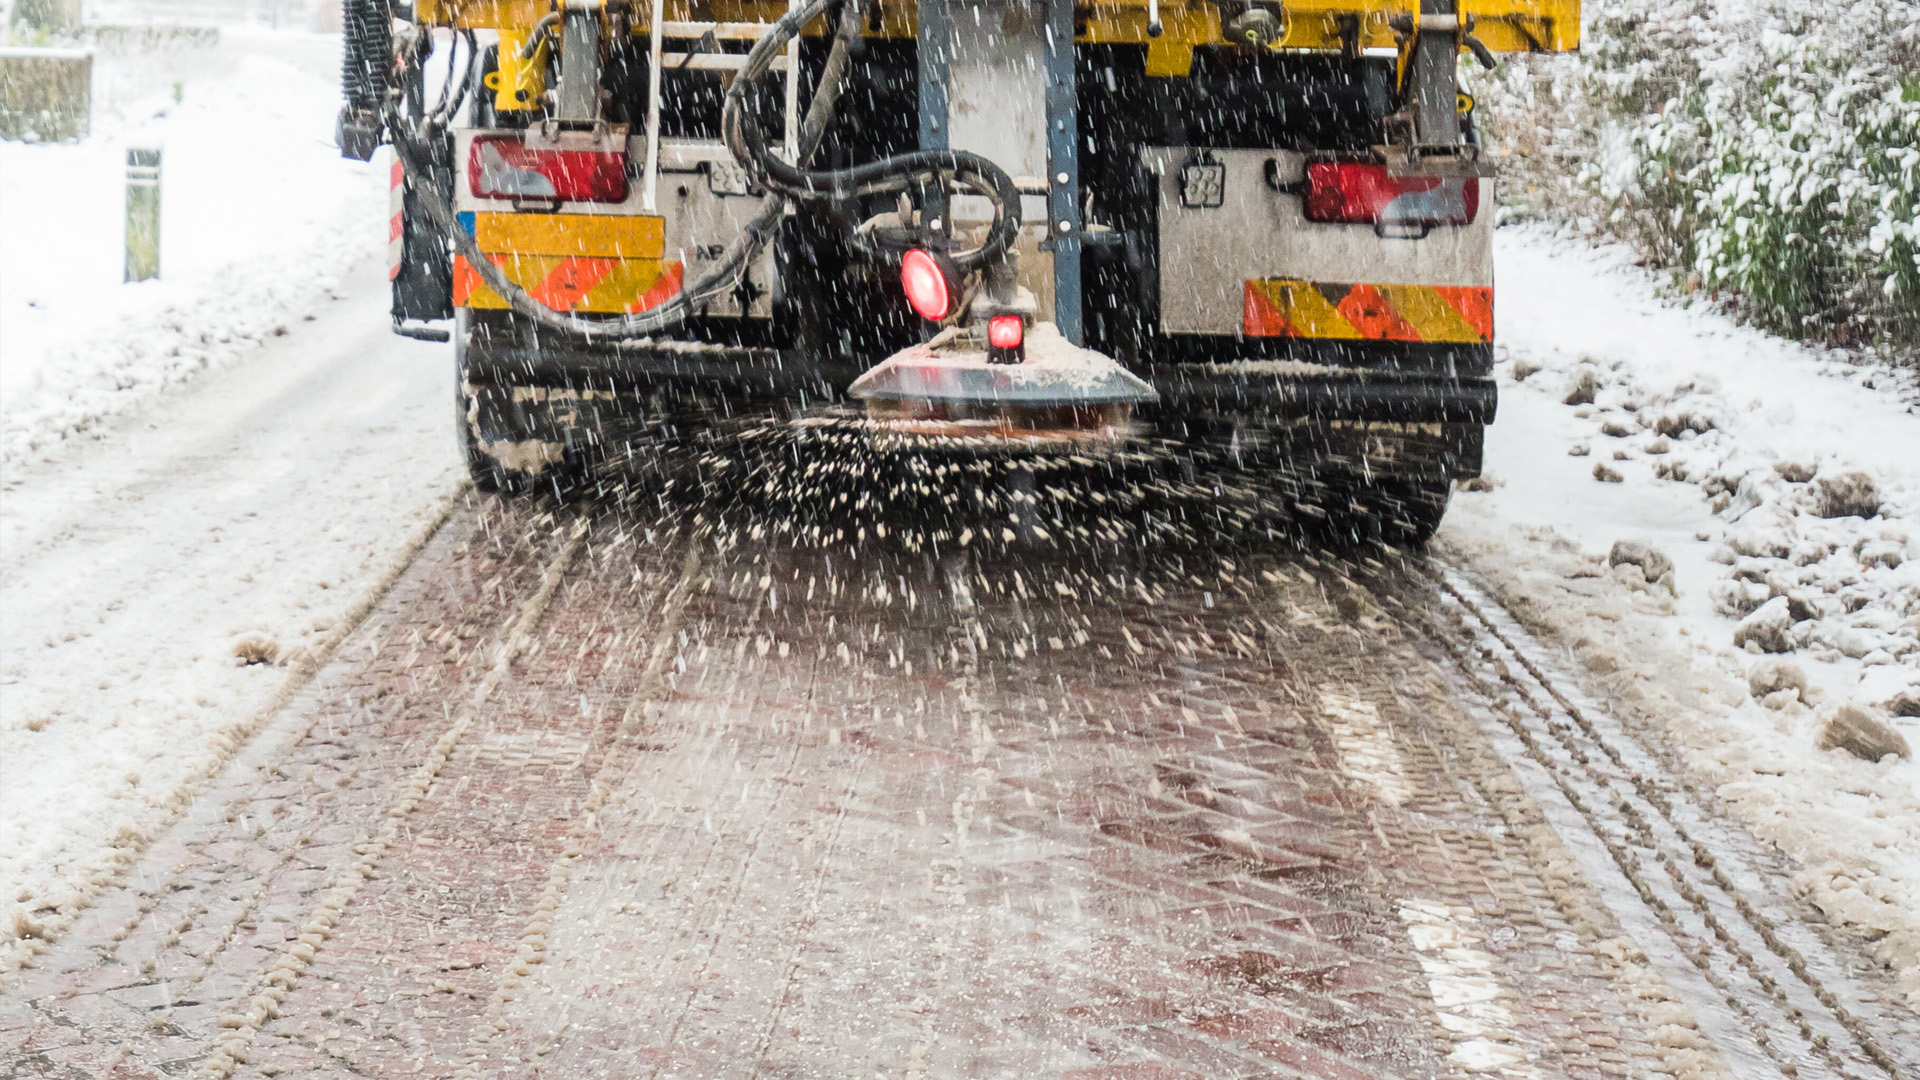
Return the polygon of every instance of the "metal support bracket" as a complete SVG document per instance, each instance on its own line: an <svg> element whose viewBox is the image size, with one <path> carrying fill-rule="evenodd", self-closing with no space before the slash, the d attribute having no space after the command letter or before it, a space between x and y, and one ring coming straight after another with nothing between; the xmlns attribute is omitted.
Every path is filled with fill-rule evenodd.
<svg viewBox="0 0 1920 1080"><path fill-rule="evenodd" d="M953 47L947 0L917 0L918 26L917 42L919 93L919 148L934 151L949 149L950 70Z"/></svg>
<svg viewBox="0 0 1920 1080"><path fill-rule="evenodd" d="M1075 16L1073 0L1049 0L1044 56L1048 170L1048 239L1053 257L1055 322L1062 336L1075 345L1083 344L1082 305L1082 226L1079 202L1077 96L1075 61Z"/></svg>
<svg viewBox="0 0 1920 1080"><path fill-rule="evenodd" d="M563 124L589 123L599 118L600 58L600 17L596 11L577 11L570 8L563 12L561 19L560 75L555 114Z"/></svg>
<svg viewBox="0 0 1920 1080"><path fill-rule="evenodd" d="M953 39L948 0L917 0L918 28L917 49L919 84L919 145L922 150L937 151L950 149L951 66L953 55ZM919 193L924 221L941 221L944 230L950 225L947 191L941 183L930 183Z"/></svg>

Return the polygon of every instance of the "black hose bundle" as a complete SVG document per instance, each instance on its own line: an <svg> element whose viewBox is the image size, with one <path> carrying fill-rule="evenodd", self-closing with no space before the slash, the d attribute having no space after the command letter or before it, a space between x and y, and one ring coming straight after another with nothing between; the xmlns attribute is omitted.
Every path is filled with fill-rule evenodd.
<svg viewBox="0 0 1920 1080"><path fill-rule="evenodd" d="M920 151L842 170L809 171L805 168L822 140L841 91L851 52L859 39L867 0L846 0L826 67L801 127L796 163L785 162L772 154L750 104L750 91L788 44L838 0L811 0L787 13L756 44L728 92L723 117L723 135L736 160L769 192L757 214L713 264L672 298L651 310L610 319L588 319L553 310L513 283L458 224L451 206L430 185L420 187L420 205L490 288L503 297L514 311L539 325L580 339L634 344L679 323L709 303L733 291L750 262L774 236L789 200L829 200L905 191L924 183L948 184L988 198L994 204L995 220L980 246L950 256L963 271L978 268L1000 258L1012 243L1020 223L1020 200L1011 178L990 160L967 151ZM389 100L385 118L396 153L411 173L430 162L426 137ZM864 251L870 257L897 260L905 247L869 244ZM383 5L387 0L347 0L351 3Z"/></svg>
<svg viewBox="0 0 1920 1080"><path fill-rule="evenodd" d="M772 32L758 41L726 96L721 133L728 148L758 184L795 201L839 200L905 191L929 184L947 185L947 175L957 189L986 197L994 206L994 221L984 241L976 248L949 253L961 271L975 270L1001 257L1014 241L1020 224L1020 198L1012 179L990 159L968 151L920 151L843 169L815 171L805 169L806 154L796 163L788 163L771 153L749 96L753 84L769 70L774 60L805 24L827 9L834 0L814 0L783 17ZM865 5L861 0L848 0L842 11L842 25L822 83L838 84L845 62L839 42L858 39ZM874 244L871 238L856 237L856 246L869 256L895 261L913 244ZM826 116L815 131L811 111L801 136L817 140L824 132Z"/></svg>
<svg viewBox="0 0 1920 1080"><path fill-rule="evenodd" d="M393 65L392 13L390 0L343 0L342 88L345 104L339 118L336 135L343 157L369 161L380 143L381 116L389 105L389 73Z"/></svg>

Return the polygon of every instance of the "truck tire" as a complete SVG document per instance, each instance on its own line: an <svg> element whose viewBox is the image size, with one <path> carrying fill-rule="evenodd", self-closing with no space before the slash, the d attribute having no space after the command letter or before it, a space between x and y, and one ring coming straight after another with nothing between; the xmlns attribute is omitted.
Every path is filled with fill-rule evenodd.
<svg viewBox="0 0 1920 1080"><path fill-rule="evenodd" d="M1380 480L1372 483L1328 488L1314 507L1323 513L1311 515L1311 530L1317 538L1335 548L1349 548L1378 543L1414 550L1424 548L1436 532L1446 512L1452 489L1452 481L1439 477L1413 480Z"/></svg>
<svg viewBox="0 0 1920 1080"><path fill-rule="evenodd" d="M522 493L545 487L565 488L577 468L561 444L542 439L516 401L513 387L493 382L468 363L474 330L468 310L456 311L454 335L456 367L456 426L462 455L475 488L484 492Z"/></svg>

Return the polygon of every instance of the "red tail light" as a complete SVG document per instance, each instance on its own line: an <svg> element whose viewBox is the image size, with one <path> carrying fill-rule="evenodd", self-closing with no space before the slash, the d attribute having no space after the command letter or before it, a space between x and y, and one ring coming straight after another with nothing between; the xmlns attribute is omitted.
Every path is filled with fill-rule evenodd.
<svg viewBox="0 0 1920 1080"><path fill-rule="evenodd" d="M912 249L902 258L902 285L910 305L921 317L931 321L942 321L951 311L954 294L957 290L957 275L946 260L922 249Z"/></svg>
<svg viewBox="0 0 1920 1080"><path fill-rule="evenodd" d="M528 148L519 135L490 135L474 139L468 167L469 185L475 197L616 203L625 201L629 193L625 154L618 151Z"/></svg>
<svg viewBox="0 0 1920 1080"><path fill-rule="evenodd" d="M1023 319L1018 315L1000 315L990 318L988 325L988 339L990 346L1000 349L1016 349L1023 343L1024 333Z"/></svg>
<svg viewBox="0 0 1920 1080"><path fill-rule="evenodd" d="M1418 227L1471 224L1477 215L1480 194L1477 178L1391 177L1384 166L1368 162L1316 162L1308 164L1302 213L1309 221Z"/></svg>

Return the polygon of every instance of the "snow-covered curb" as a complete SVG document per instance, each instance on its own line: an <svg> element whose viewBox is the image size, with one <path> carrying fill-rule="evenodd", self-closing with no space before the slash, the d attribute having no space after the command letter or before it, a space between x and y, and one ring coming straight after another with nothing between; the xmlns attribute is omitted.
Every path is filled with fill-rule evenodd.
<svg viewBox="0 0 1920 1080"><path fill-rule="evenodd" d="M257 351L327 301L348 267L382 249L386 176L379 165L343 161L329 139L337 100L338 35L227 31L217 48L97 58L95 134L75 146L0 143L0 342L8 360L0 377L0 462L11 471L149 399L155 391ZM149 144L163 148L160 280L122 284L125 149Z"/></svg>
<svg viewBox="0 0 1920 1080"><path fill-rule="evenodd" d="M1503 405L1488 444L1488 490L1459 494L1439 542L1527 622L1561 640L1659 748L1673 752L1757 833L1801 864L1795 885L1828 916L1870 939L1913 1003L1920 1004L1920 764L1891 757L1876 763L1817 746L1818 727L1842 702L1877 707L1920 680L1920 419L1902 399L1900 379L1860 370L1735 325L1710 312L1664 306L1621 248L1594 249L1509 227L1496 234ZM1778 659L1802 670L1809 689L1756 700L1748 673ZM1649 545L1672 561L1671 589L1634 564L1609 566L1609 553L1621 539ZM1839 506L1857 471L1871 478L1879 505ZM1910 744L1920 744L1920 719L1881 715ZM1591 404L1565 404L1577 386L1592 389Z"/></svg>

